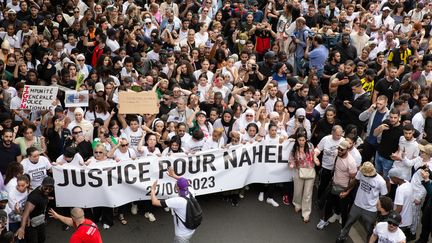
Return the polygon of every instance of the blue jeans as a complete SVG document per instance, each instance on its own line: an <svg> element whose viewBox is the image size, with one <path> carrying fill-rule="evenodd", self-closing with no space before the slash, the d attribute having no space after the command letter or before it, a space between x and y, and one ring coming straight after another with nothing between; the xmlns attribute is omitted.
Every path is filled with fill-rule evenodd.
<svg viewBox="0 0 432 243"><path fill-rule="evenodd" d="M380 156L378 152L376 152L375 161L375 167L377 171L377 172L382 174L385 180L389 180L388 173L390 169L391 169L393 164L393 160L385 159L384 157Z"/></svg>

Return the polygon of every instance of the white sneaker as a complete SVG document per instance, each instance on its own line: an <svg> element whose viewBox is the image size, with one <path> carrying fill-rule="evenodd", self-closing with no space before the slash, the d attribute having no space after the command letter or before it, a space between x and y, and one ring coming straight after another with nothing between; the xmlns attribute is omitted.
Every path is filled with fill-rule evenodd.
<svg viewBox="0 0 432 243"><path fill-rule="evenodd" d="M264 199L264 192L260 192L258 198L259 201L263 201Z"/></svg>
<svg viewBox="0 0 432 243"><path fill-rule="evenodd" d="M328 221L324 221L322 218L319 223L317 225L317 229L321 230L325 228L325 227L329 225L329 222Z"/></svg>
<svg viewBox="0 0 432 243"><path fill-rule="evenodd" d="M337 221L341 220L341 215L337 214L333 214L328 220L329 223L335 223Z"/></svg>
<svg viewBox="0 0 432 243"><path fill-rule="evenodd" d="M107 224L103 224L103 229L109 229L111 227Z"/></svg>
<svg viewBox="0 0 432 243"><path fill-rule="evenodd" d="M271 198L267 198L266 202L269 204L270 204L274 207L278 207L280 205L278 203L274 201L275 200Z"/></svg>
<svg viewBox="0 0 432 243"><path fill-rule="evenodd" d="M149 219L150 223L151 222L157 221L156 220L155 216L151 213L150 212L146 212L144 216L145 216L145 218Z"/></svg>
<svg viewBox="0 0 432 243"><path fill-rule="evenodd" d="M131 213L132 215L136 215L138 213L138 209L136 204L132 204L131 209Z"/></svg>
<svg viewBox="0 0 432 243"><path fill-rule="evenodd" d="M240 193L239 196L240 199L243 199L244 197L244 195Z"/></svg>
<svg viewBox="0 0 432 243"><path fill-rule="evenodd" d="M170 210L167 206L166 208L165 206L164 211L169 212Z"/></svg>

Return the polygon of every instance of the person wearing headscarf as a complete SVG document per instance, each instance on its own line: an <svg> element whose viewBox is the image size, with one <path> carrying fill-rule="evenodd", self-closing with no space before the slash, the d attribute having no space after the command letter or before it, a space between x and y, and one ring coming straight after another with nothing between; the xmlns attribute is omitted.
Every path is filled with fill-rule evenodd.
<svg viewBox="0 0 432 243"><path fill-rule="evenodd" d="M68 129L72 131L73 128L77 126L81 127L82 128L84 137L92 141L93 137L93 126L91 122L87 120L84 119L84 113L83 109L78 107L74 111L74 117L75 119L68 125Z"/></svg>
<svg viewBox="0 0 432 243"><path fill-rule="evenodd" d="M239 119L235 121L233 129L233 131L238 131L243 134L245 133L247 125L255 122L255 112L251 109L247 109L240 117Z"/></svg>
<svg viewBox="0 0 432 243"><path fill-rule="evenodd" d="M230 139L231 140L229 135L230 133L233 129L234 122L236 121L234 117L233 111L231 109L227 109L223 111L222 116L223 117L219 118L214 122L213 127L215 129L219 128L223 128L224 130L223 134L222 135L223 138L226 143L230 143Z"/></svg>

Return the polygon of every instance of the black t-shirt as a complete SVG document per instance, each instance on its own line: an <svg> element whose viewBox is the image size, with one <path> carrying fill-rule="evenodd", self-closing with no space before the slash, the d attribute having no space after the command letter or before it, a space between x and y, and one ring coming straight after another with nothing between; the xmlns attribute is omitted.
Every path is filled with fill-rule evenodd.
<svg viewBox="0 0 432 243"><path fill-rule="evenodd" d="M386 159L390 160L391 159L390 155L398 150L399 139L403 134L403 128L402 124L399 124L399 126L393 127L390 125L390 121L387 119L382 122L382 124L386 124L390 127L388 130L384 130L382 133L381 137L381 141L378 147L378 153L383 157Z"/></svg>
<svg viewBox="0 0 432 243"><path fill-rule="evenodd" d="M400 84L399 80L395 79L393 82L389 82L386 78L384 78L380 80L375 84L374 90L378 92L380 96L381 95L385 95L388 99L388 105L391 105L393 101L393 96L395 92L399 92L400 88Z"/></svg>
<svg viewBox="0 0 432 243"><path fill-rule="evenodd" d="M44 195L42 191L41 192L40 187L31 192L28 196L27 201L28 202L32 203L35 206L32 212L30 212L30 219L37 216L45 213L47 205L48 205L48 196Z"/></svg>
<svg viewBox="0 0 432 243"><path fill-rule="evenodd" d="M358 78L356 74L349 76L347 75L343 72L339 72L336 76L337 79L342 80L346 77L348 77L349 81L347 84L342 85L338 86L337 93L337 101L342 102L345 100L352 100L353 96L353 94L351 86L352 81L357 80Z"/></svg>
<svg viewBox="0 0 432 243"><path fill-rule="evenodd" d="M10 163L16 161L16 157L21 155L21 152L19 146L13 143L10 144L12 145L8 148L4 146L2 141L0 141L0 159L1 157L0 164L0 171L2 175L5 175L7 167L8 167Z"/></svg>

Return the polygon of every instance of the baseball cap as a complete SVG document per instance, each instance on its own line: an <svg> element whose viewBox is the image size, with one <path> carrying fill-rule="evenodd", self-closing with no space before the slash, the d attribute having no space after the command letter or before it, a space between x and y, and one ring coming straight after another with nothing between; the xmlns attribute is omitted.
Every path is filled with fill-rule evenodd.
<svg viewBox="0 0 432 243"><path fill-rule="evenodd" d="M99 82L95 84L95 91L98 92L104 92L104 87L103 83Z"/></svg>
<svg viewBox="0 0 432 243"><path fill-rule="evenodd" d="M0 201L8 201L8 193L4 190L2 191L0 191Z"/></svg>
<svg viewBox="0 0 432 243"><path fill-rule="evenodd" d="M55 187L54 186L54 179L52 177L48 176L49 177L45 177L42 182L42 186L48 187L47 186Z"/></svg>
<svg viewBox="0 0 432 243"><path fill-rule="evenodd" d="M398 226L400 225L402 219L399 213L398 213L394 211L393 211L389 213L387 220L387 222Z"/></svg>
<svg viewBox="0 0 432 243"><path fill-rule="evenodd" d="M344 140L341 142L340 143L338 147L345 150L346 149L348 149L349 145L348 141Z"/></svg>
<svg viewBox="0 0 432 243"><path fill-rule="evenodd" d="M296 117L303 116L307 115L306 114L306 112L304 108L301 108L297 109L297 110L295 114Z"/></svg>
<svg viewBox="0 0 432 243"><path fill-rule="evenodd" d="M201 110L202 111L200 111L195 115L197 116L202 115L206 116L206 112Z"/></svg>
<svg viewBox="0 0 432 243"><path fill-rule="evenodd" d="M189 184L188 180L182 177L181 176L178 180L177 178L177 187L178 185L180 195L182 195L183 196L188 194L188 190Z"/></svg>
<svg viewBox="0 0 432 243"><path fill-rule="evenodd" d="M151 23L152 22L150 18L147 18L143 21L146 23Z"/></svg>
<svg viewBox="0 0 432 243"><path fill-rule="evenodd" d="M391 9L387 6L383 8L382 11L391 11Z"/></svg>
<svg viewBox="0 0 432 243"><path fill-rule="evenodd" d="M388 175L389 177L393 177L397 178L402 179L404 178L404 174L402 169L401 168L397 168L393 167L393 168L389 170Z"/></svg>
<svg viewBox="0 0 432 243"><path fill-rule="evenodd" d="M276 56L275 52L271 51L269 51L265 53L264 56L265 59L272 58L274 58Z"/></svg>
<svg viewBox="0 0 432 243"><path fill-rule="evenodd" d="M408 40L406 39L401 39L400 41L400 45L404 45L408 44Z"/></svg>

